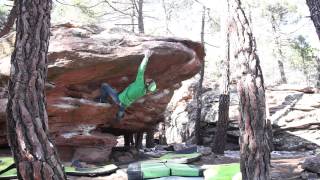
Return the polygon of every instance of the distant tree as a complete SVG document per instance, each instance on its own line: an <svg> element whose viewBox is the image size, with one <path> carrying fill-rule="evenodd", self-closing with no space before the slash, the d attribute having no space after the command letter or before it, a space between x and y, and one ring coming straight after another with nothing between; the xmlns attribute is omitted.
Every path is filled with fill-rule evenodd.
<svg viewBox="0 0 320 180"><path fill-rule="evenodd" d="M320 57L318 56L316 57L314 58L316 58L317 66L317 70L316 85L316 89L317 87L319 92L320 87Z"/></svg>
<svg viewBox="0 0 320 180"><path fill-rule="evenodd" d="M0 38L9 33L13 26L15 22L17 16L16 12L16 8L15 1L12 8L9 13L6 19L5 16L5 12L0 9Z"/></svg>
<svg viewBox="0 0 320 180"><path fill-rule="evenodd" d="M287 80L284 69L284 63L285 57L282 50L283 43L282 41L281 26L287 24L288 20L291 16L289 15L292 15L292 12L296 12L296 7L290 6L286 1L276 2L271 1L273 2L268 2L268 4L266 8L266 13L272 28L272 32L274 39L274 44L276 45L274 50L274 54L277 59L279 69L280 73L280 83L287 83Z"/></svg>
<svg viewBox="0 0 320 180"><path fill-rule="evenodd" d="M6 21L6 11L2 8L4 7L0 6L0 27L3 27Z"/></svg>
<svg viewBox="0 0 320 180"><path fill-rule="evenodd" d="M223 64L221 81L220 86L219 109L218 112L218 120L216 128L216 135L215 133L213 148L212 148L214 153L220 154L224 154L225 147L226 141L227 131L229 120L229 114L230 94L229 90L230 80L230 27L230 20L229 13L225 13L226 18L222 18L223 23L221 23L224 27L222 32L225 37L224 42L225 43L224 48L224 57ZM229 10L226 12L230 12L230 7L228 1L225 3L228 5L225 7Z"/></svg>
<svg viewBox="0 0 320 180"><path fill-rule="evenodd" d="M48 117L46 110L45 95L45 84L47 77L47 67L48 59L47 55L49 43L50 29L50 12L52 3L51 0L34 0L22 1L16 3L17 12L16 35L16 39L15 48L11 58L11 68L9 84L9 95L7 109L7 113L8 139L18 172L18 179L48 179L61 180L66 179L63 169L59 160L57 152L52 142L49 138Z"/></svg>
<svg viewBox="0 0 320 180"><path fill-rule="evenodd" d="M137 10L138 14L138 25L139 33L143 33L142 34L145 32L144 29L144 23L143 8L143 2L145 1L141 0L138 0L137 4L139 5L137 6L135 6Z"/></svg>
<svg viewBox="0 0 320 180"><path fill-rule="evenodd" d="M238 70L241 75L237 87L240 100L240 119L239 123L240 133L240 154L241 160L240 159L242 179L247 180L270 180L270 153L267 122L266 115L266 106L264 81L259 58L257 51L257 45L248 20L241 4L241 0L228 0L230 4L230 11L233 22L232 33L236 36L234 54L234 56L240 64Z"/></svg>
<svg viewBox="0 0 320 180"><path fill-rule="evenodd" d="M97 20L105 17L110 19L108 21L115 20L129 20L129 23L115 23L115 25L127 27L131 27L131 31L135 33L136 26L138 26L139 33L145 33L144 22L145 15L144 14L144 7L145 3L144 0L116 0L118 1L103 0L99 1L95 4L89 0L73 0L73 4L66 3L62 0L56 0L57 3L67 6L72 6L80 9L82 13L91 18ZM150 15L146 17L151 18Z"/></svg>
<svg viewBox="0 0 320 180"><path fill-rule="evenodd" d="M202 131L201 127L202 101L203 82L204 78L205 62L205 60L204 59L201 65L199 82L198 83L198 87L196 91L196 95L197 107L195 125L195 132L196 142L198 145L202 145ZM203 7L202 17L201 24L201 30L200 34L201 40L202 45L204 45L204 39L205 23L206 11L206 7Z"/></svg>
<svg viewBox="0 0 320 180"><path fill-rule="evenodd" d="M311 46L302 35L298 35L300 36L295 37L292 41L291 47L295 50L295 54L296 54L292 59L291 63L296 67L300 69L301 69L305 76L308 83L309 85L310 81L310 75L309 71L314 67L315 63L314 56L314 52L313 54L314 49Z"/></svg>
<svg viewBox="0 0 320 180"><path fill-rule="evenodd" d="M171 33L169 26L169 22L171 19L172 13L172 9L170 9L167 5L166 0L162 0L162 5L164 12L165 16L166 32L167 34Z"/></svg>

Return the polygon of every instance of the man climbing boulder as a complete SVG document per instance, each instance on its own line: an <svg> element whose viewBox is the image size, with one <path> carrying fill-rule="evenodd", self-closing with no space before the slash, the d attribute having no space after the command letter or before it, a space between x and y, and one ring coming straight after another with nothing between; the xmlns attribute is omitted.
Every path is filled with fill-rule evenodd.
<svg viewBox="0 0 320 180"><path fill-rule="evenodd" d="M108 103L107 99L109 96L112 100L111 104L116 104L119 108L119 109L116 115L116 120L119 121L124 117L125 109L127 108L133 103L140 98L144 96L149 93L155 92L157 88L154 80L147 78L145 79L144 73L148 62L152 54L152 51L148 50L144 53L144 57L138 69L137 75L135 81L133 82L126 88L120 93L119 93L108 84L107 83L103 83L101 87L101 91L100 102L103 103Z"/></svg>

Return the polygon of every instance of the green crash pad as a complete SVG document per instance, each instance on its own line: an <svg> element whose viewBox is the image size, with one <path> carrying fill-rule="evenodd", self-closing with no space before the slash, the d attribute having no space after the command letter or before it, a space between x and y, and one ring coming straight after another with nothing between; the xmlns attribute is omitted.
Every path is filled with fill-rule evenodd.
<svg viewBox="0 0 320 180"><path fill-rule="evenodd" d="M165 164L169 169L170 167L171 172L171 176L177 176L194 177L198 177L202 176L202 171L199 167L192 165L185 164L171 163L165 163Z"/></svg>
<svg viewBox="0 0 320 180"><path fill-rule="evenodd" d="M67 175L76 176L81 176L94 177L98 176L109 175L115 172L118 168L117 166L113 164L109 164L109 165L100 166L92 168L86 168L76 169L75 167L65 166L65 171Z"/></svg>
<svg viewBox="0 0 320 180"><path fill-rule="evenodd" d="M203 174L202 169L196 166L185 164L173 163L169 163L158 161L144 161L146 162L133 163L129 165L127 170L128 178L130 180L138 180L156 178L172 176L197 177L203 176Z"/></svg>
<svg viewBox="0 0 320 180"><path fill-rule="evenodd" d="M93 177L97 176L108 175L115 172L118 168L116 165L110 164L108 165L100 166L92 168L86 168L76 169L75 167L65 166L65 171L67 175L76 176L82 176ZM12 157L0 157L0 172L4 170L10 166L13 165L14 162ZM4 173L0 174L0 179L8 179L17 178L17 171L15 167Z"/></svg>
<svg viewBox="0 0 320 180"><path fill-rule="evenodd" d="M1 157L0 160L0 172L5 170L12 165L13 165L14 161L12 157ZM17 173L16 168L11 168L11 169L1 174L0 175L0 179L10 179L15 178L17 177Z"/></svg>
<svg viewBox="0 0 320 180"><path fill-rule="evenodd" d="M225 164L215 165L205 166L204 175L205 179L208 180L241 180L242 178L240 168L240 164L238 163L234 163L230 164Z"/></svg>
<svg viewBox="0 0 320 180"><path fill-rule="evenodd" d="M170 176L170 170L169 168L165 166L163 162L137 162L139 163L135 163L129 164L127 171L128 176L128 180L140 180L144 179L153 178L163 177Z"/></svg>
<svg viewBox="0 0 320 180"><path fill-rule="evenodd" d="M201 153L196 153L184 154L168 153L168 154L161 156L159 159L166 162L179 163L189 163L199 160L201 157Z"/></svg>

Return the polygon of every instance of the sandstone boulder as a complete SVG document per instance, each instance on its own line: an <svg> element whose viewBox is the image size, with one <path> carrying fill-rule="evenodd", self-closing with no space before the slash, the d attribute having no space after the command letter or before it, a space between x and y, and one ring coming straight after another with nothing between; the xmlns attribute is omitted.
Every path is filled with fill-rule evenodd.
<svg viewBox="0 0 320 180"><path fill-rule="evenodd" d="M118 34L109 32L97 27L79 27L68 24L53 27L50 40L48 74L48 80L46 89L48 114L50 131L59 146L64 147L68 146L92 148L93 146L106 147L114 146L116 143L114 135L119 135L131 132L146 130L164 119L164 111L173 94L174 90L180 86L180 82L192 77L199 71L201 63L205 55L203 46L199 43L187 40L146 36L139 36L132 34ZM138 67L144 56L143 54L146 49L151 49L153 53L147 66L145 76L154 79L157 83L158 91L142 98L127 109L124 119L119 123L110 123L114 120L117 109L114 105L96 102L95 98L100 95L100 87L102 83L107 83L120 92L130 84L135 78ZM10 70L10 57L0 58L0 71L2 84L0 96L0 145L6 145L5 120L5 112L7 99L6 84ZM107 136L91 135L102 132Z"/></svg>

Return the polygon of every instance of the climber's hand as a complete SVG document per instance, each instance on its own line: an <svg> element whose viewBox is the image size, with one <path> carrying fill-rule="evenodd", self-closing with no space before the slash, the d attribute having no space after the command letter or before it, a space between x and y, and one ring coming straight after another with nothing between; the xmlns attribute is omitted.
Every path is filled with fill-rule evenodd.
<svg viewBox="0 0 320 180"><path fill-rule="evenodd" d="M145 58L150 58L153 53L151 50L146 50L144 53Z"/></svg>

